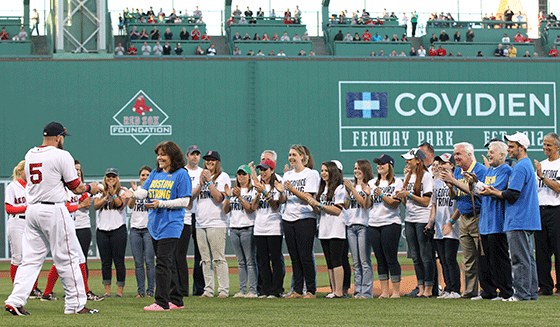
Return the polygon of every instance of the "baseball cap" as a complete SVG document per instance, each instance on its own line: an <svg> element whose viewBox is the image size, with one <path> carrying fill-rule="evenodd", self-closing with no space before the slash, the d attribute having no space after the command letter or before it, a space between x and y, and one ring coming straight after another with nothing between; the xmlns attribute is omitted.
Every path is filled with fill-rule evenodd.
<svg viewBox="0 0 560 327"><path fill-rule="evenodd" d="M340 161L336 160L331 160L331 162L332 162L336 165L339 170L343 171L343 166Z"/></svg>
<svg viewBox="0 0 560 327"><path fill-rule="evenodd" d="M383 154L378 158L373 159L373 162L377 164L385 164L390 163L393 167L394 165L394 159L390 156L386 154Z"/></svg>
<svg viewBox="0 0 560 327"><path fill-rule="evenodd" d="M518 132L517 133L507 136L509 135L504 136L504 139L507 141L517 142L519 144L523 146L524 146L525 149L528 149L530 145L530 143L529 139L525 134Z"/></svg>
<svg viewBox="0 0 560 327"><path fill-rule="evenodd" d="M106 170L105 175L113 174L117 176L119 176L119 173L117 169L115 168L109 168L107 169Z"/></svg>
<svg viewBox="0 0 560 327"><path fill-rule="evenodd" d="M242 171L249 175L251 174L251 168L247 165L242 165L238 167L237 172Z"/></svg>
<svg viewBox="0 0 560 327"><path fill-rule="evenodd" d="M43 136L60 136L58 135L67 136L72 136L66 132L66 128L63 127L60 123L56 122L51 122L45 126L43 132Z"/></svg>
<svg viewBox="0 0 560 327"><path fill-rule="evenodd" d="M194 145L190 145L192 146L189 146L187 150L187 154L189 154L189 155L195 152L197 152L201 153L201 152L198 147L199 146Z"/></svg>
<svg viewBox="0 0 560 327"><path fill-rule="evenodd" d="M451 163L455 165L455 161L454 156L449 153L442 153L444 154L435 157L434 160L442 161L443 162Z"/></svg>
<svg viewBox="0 0 560 327"><path fill-rule="evenodd" d="M494 137L492 138L485 143L484 147L488 148L490 144L490 143L495 142L504 142L503 140L496 137Z"/></svg>
<svg viewBox="0 0 560 327"><path fill-rule="evenodd" d="M406 160L409 160L415 158L422 160L424 160L426 157L425 153L421 150L417 148L413 148L408 152L400 156Z"/></svg>
<svg viewBox="0 0 560 327"><path fill-rule="evenodd" d="M210 150L210 151L207 152L203 157L204 160L211 159L218 160L216 161L221 161L221 158L218 152Z"/></svg>
<svg viewBox="0 0 560 327"><path fill-rule="evenodd" d="M269 159L266 159L262 161L261 162L256 168L262 168L275 170L275 166L276 166L274 162L273 161Z"/></svg>

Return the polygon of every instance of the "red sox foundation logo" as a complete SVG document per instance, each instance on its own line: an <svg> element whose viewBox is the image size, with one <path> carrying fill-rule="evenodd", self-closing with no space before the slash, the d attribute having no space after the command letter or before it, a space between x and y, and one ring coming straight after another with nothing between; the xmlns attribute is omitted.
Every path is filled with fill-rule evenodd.
<svg viewBox="0 0 560 327"><path fill-rule="evenodd" d="M141 146L151 135L172 135L172 125L162 125L167 121L169 117L146 93L141 90L136 94L112 117L119 125L110 125L110 134L116 136L132 136Z"/></svg>

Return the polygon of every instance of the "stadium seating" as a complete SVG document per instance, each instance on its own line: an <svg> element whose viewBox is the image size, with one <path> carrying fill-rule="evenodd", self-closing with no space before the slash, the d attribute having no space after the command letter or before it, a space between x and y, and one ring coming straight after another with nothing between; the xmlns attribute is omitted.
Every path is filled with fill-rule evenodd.
<svg viewBox="0 0 560 327"><path fill-rule="evenodd" d="M202 36L206 31L206 24L193 24L189 23L173 24L162 24L140 23L129 23L126 28L128 36L134 27L132 26L136 26L138 32L141 32L144 27L149 34L153 29L155 25L160 33L160 37L163 41L163 35L168 27L173 34L173 40L180 40L179 36L183 28L186 27L186 29L189 33L193 30L195 26L198 26L198 30L199 30Z"/></svg>
<svg viewBox="0 0 560 327"><path fill-rule="evenodd" d="M502 21L428 21L426 25L426 33L423 37L423 41L425 45L429 45L429 40L434 33L438 37L444 29L452 41L454 35L458 30L460 34L462 43L466 40L466 34L469 27L472 27L474 34L474 42L500 42L504 34L507 33L512 40L514 36L519 30L523 35L527 35L527 28L525 23L521 28L516 28L514 23L509 22L513 29L497 28L502 24L507 23Z"/></svg>
<svg viewBox="0 0 560 327"><path fill-rule="evenodd" d="M178 41L169 41L169 44L172 50L172 55L175 55L175 52L173 50L177 45L177 43L180 43L183 50L183 56L189 56L194 55L197 48L197 46L201 46L204 51L211 46L211 41L207 41L195 40L196 41L188 40L180 40ZM157 41L149 40L132 40L129 44L133 44L136 48L138 52L138 55L142 55L141 50L145 42L147 42L152 49L153 53L153 48ZM165 41L159 41L162 46L165 44ZM219 55L224 55L223 53Z"/></svg>
<svg viewBox="0 0 560 327"><path fill-rule="evenodd" d="M448 54L451 50L455 57L459 51L463 57L477 57L478 51L482 51L484 57L494 57L494 52L500 43L501 42L433 42L435 47L437 50L441 44ZM532 43L503 43L503 48L505 49L507 45L513 45L517 50L517 57L522 57L525 53L525 51L529 51L532 57L535 50L535 45Z"/></svg>
<svg viewBox="0 0 560 327"><path fill-rule="evenodd" d="M399 54L403 50L408 57L412 45L411 42L352 42L336 41L334 44L334 56L353 57L358 57L369 56L373 50L377 54L379 54L380 50L384 51L385 56L389 56L393 49Z"/></svg>
<svg viewBox="0 0 560 327"><path fill-rule="evenodd" d="M247 32L251 38L257 33L262 37L265 32L271 39L273 35L276 32L280 38L286 31L291 40L295 34L299 34L301 38L307 30L306 25L298 24L281 24L283 25L275 24L231 24L227 29L227 33L228 39L230 42L237 31L243 37Z"/></svg>
<svg viewBox="0 0 560 327"><path fill-rule="evenodd" d="M353 37L356 32L362 37L366 28L373 37L377 33L383 38L386 34L390 38L395 34L400 38L404 33L404 26L373 25L340 25L336 24L328 27L326 31L324 31L327 42L331 44L334 42L334 38L340 30L345 37L349 32Z"/></svg>
<svg viewBox="0 0 560 327"><path fill-rule="evenodd" d="M305 42L283 41L237 41L233 43L234 48L236 45L240 50L242 55L247 55L251 49L256 54L261 49L264 55L268 55L272 49L276 55L281 50L288 56L297 56L300 50L304 50L308 55L310 50L312 50L312 42Z"/></svg>
<svg viewBox="0 0 560 327"><path fill-rule="evenodd" d="M21 41L13 41L0 41L0 56L28 56L33 54L33 44L31 40Z"/></svg>

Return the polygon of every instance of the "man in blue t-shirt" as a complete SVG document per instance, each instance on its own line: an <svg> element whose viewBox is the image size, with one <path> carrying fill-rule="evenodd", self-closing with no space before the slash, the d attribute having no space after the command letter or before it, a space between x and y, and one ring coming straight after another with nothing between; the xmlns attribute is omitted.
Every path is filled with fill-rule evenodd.
<svg viewBox="0 0 560 327"><path fill-rule="evenodd" d="M463 254L463 264L465 280L465 287L462 297L467 298L479 298L478 267L478 259L480 251L479 228L479 216L481 204L480 198L476 197L473 205L472 198L470 194L460 189L461 184L467 183L463 175L464 172L474 174L480 180L484 180L487 168L482 164L477 162L474 153L474 148L471 143L462 142L454 145L454 158L458 168L452 173L445 171L441 173L441 179L448 184L450 197L457 200L457 209L460 213L459 222L459 239ZM450 219L445 227L446 231L451 231L451 225L456 222Z"/></svg>
<svg viewBox="0 0 560 327"><path fill-rule="evenodd" d="M508 141L508 154L519 162L514 166L507 190L500 191L490 186L480 194L498 197L506 201L504 229L507 235L512 262L514 295L505 301L538 300L538 288L537 273L531 236L535 231L541 229L539 206L535 174L531 161L527 155L527 150L530 145L530 141L526 135L520 132L503 138Z"/></svg>

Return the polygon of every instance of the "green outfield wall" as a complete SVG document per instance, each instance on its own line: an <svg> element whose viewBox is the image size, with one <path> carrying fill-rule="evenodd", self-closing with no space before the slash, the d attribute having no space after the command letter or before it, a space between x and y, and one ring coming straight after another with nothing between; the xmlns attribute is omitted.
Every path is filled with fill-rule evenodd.
<svg viewBox="0 0 560 327"><path fill-rule="evenodd" d="M289 145L296 143L308 145L320 170L320 162L337 159L343 163L345 175L351 176L354 162L361 158L373 159L386 152L396 159L396 171L400 176L404 165L401 154L425 141L433 143L437 154L452 151L454 143L464 141L473 142L478 160L485 151L482 146L491 137L522 131L527 133L532 143L529 154L531 158L544 159L541 148L544 134L557 130L557 84L560 80L559 61L489 60L376 59L288 58L204 58L191 59L73 60L0 60L0 83L2 87L0 133L4 150L0 160L0 180L8 180L14 166L23 158L28 149L41 143L43 126L53 120L63 123L72 135L65 140L65 148L80 161L89 180L100 178L108 167L118 167L122 179L135 178L139 168L145 164L155 166L154 146L164 140L176 141L183 149L195 143L204 151L216 149L221 155L224 170L232 176L240 164L258 160L262 149L275 149L278 153L278 172L286 164ZM0 238L0 258L8 258L6 238ZM96 246L92 243L92 255L96 256ZM95 229L95 217L92 211L92 225ZM6 235L2 224L0 235ZM406 242L401 238L401 251ZM0 195L3 200L3 186Z"/></svg>

